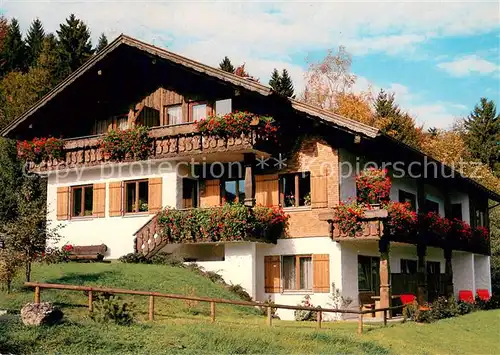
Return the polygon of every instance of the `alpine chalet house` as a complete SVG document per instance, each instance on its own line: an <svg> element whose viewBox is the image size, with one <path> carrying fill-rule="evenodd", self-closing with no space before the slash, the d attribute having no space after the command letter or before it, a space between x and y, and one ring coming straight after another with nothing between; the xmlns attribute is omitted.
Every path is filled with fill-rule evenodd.
<svg viewBox="0 0 500 355"><path fill-rule="evenodd" d="M227 282L242 285L255 300L296 305L310 294L313 306L331 307L331 295L336 289L353 300L352 305L387 306L396 295L413 294L420 303L464 290L491 290L488 228L488 199L500 201L499 195L458 174L448 177L455 171L375 129L292 99L280 97L260 83L213 68L137 40L121 35L12 123L1 134L18 141L19 154L27 160L31 171L47 176L48 219L63 224L61 243L80 246L107 245L106 258L113 259L134 251L150 257L161 250L221 273ZM388 170L355 168L364 162L385 163ZM293 311L279 310L281 319L293 319ZM396 161L406 168L407 174L397 174Z"/></svg>

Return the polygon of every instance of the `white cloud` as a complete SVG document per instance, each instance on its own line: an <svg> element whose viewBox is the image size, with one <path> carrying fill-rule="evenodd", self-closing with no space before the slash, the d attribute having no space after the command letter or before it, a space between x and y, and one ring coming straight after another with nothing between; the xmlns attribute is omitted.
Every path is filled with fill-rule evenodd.
<svg viewBox="0 0 500 355"><path fill-rule="evenodd" d="M476 55L468 55L456 59L452 61L439 63L437 66L452 75L457 77L461 77L471 75L472 73L476 73L484 75L494 74L500 71L500 65L496 63L486 60Z"/></svg>

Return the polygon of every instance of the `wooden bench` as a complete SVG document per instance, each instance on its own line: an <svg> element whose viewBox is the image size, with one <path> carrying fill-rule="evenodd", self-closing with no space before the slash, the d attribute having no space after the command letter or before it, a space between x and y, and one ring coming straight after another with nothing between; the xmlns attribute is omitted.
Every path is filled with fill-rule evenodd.
<svg viewBox="0 0 500 355"><path fill-rule="evenodd" d="M69 260L77 260L98 261L102 261L107 250L107 246L104 244L99 245L81 246L72 246L71 250L69 250L70 255L69 256Z"/></svg>
<svg viewBox="0 0 500 355"><path fill-rule="evenodd" d="M359 292L359 304L360 304L363 311L366 310L374 310L375 308L375 302L373 298L371 298L375 296L375 292L367 291L365 292ZM375 317L375 313L372 313L372 317Z"/></svg>

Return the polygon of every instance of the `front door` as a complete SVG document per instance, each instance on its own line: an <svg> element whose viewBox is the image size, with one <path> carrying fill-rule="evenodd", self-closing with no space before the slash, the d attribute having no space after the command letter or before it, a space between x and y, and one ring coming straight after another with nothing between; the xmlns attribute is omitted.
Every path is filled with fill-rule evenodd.
<svg viewBox="0 0 500 355"><path fill-rule="evenodd" d="M428 302L432 302L438 298L442 294L441 289L441 281L440 266L440 262L427 261L427 273L428 295Z"/></svg>

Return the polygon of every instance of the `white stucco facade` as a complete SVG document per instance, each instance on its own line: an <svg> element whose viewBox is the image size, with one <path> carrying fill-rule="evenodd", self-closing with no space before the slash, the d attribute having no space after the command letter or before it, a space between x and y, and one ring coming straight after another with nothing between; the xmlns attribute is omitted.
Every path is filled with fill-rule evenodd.
<svg viewBox="0 0 500 355"><path fill-rule="evenodd" d="M48 174L47 193L48 219L53 226L57 225L61 227L59 231L60 239L57 245L69 244L76 245L92 245L105 244L108 248L106 258L115 259L123 255L134 251L133 247L134 233L151 218L153 214L130 214L112 217L109 214L109 182L162 177L162 206L179 206L181 197L181 181L176 171L168 166L159 167L158 163L136 162L131 165L125 164L116 164L93 168ZM57 194L57 187L70 186L89 185L97 183L106 183L105 217L101 218L85 217L71 218L67 220L58 221L56 216Z"/></svg>

